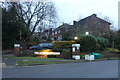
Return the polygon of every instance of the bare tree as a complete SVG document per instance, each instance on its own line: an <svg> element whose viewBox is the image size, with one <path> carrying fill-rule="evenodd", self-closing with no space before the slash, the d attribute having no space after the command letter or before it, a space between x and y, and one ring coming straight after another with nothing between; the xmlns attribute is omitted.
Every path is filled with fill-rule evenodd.
<svg viewBox="0 0 120 80"><path fill-rule="evenodd" d="M48 13L49 14L47 20L48 18L49 24L49 28L50 28L56 25L57 21L56 23L57 19L56 21L57 18L57 15L55 5L54 3L50 2L48 9L49 10Z"/></svg>
<svg viewBox="0 0 120 80"><path fill-rule="evenodd" d="M55 5L53 2L49 2L48 6L50 7L47 7L47 11L48 9L47 14L48 15L44 18L43 22L41 22L43 25L43 29L48 29L56 27L57 21L58 19Z"/></svg>
<svg viewBox="0 0 120 80"><path fill-rule="evenodd" d="M98 13L98 16L102 19L110 23L111 23L110 27L112 30L116 30L114 27L114 23L110 18L110 17L102 15L102 13Z"/></svg>
<svg viewBox="0 0 120 80"><path fill-rule="evenodd" d="M108 22L111 23L111 28L115 27L114 26L114 23L113 22L108 16L104 16L103 19Z"/></svg>
<svg viewBox="0 0 120 80"><path fill-rule="evenodd" d="M26 26L27 30L31 32L30 33L28 39L32 36L38 26L43 27L39 25L41 24L40 23L45 21L49 16L54 16L54 14L49 14L51 10L53 13L54 9L53 12L50 7L53 5L52 2L40 1L42 2L13 2L10 4L14 5L15 8L17 13L18 18L21 19Z"/></svg>

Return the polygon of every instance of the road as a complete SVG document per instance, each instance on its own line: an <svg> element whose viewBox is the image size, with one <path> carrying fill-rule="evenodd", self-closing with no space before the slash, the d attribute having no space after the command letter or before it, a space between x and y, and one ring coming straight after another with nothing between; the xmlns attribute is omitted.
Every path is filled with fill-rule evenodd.
<svg viewBox="0 0 120 80"><path fill-rule="evenodd" d="M107 61L102 61L88 62L72 63L62 64L58 64L42 65L35 66L25 67L21 67L7 68L3 68L3 78L118 78L118 60L109 60Z"/></svg>

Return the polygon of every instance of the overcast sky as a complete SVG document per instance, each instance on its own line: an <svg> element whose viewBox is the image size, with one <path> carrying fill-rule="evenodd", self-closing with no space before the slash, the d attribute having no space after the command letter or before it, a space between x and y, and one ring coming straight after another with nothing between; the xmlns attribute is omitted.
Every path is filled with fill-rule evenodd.
<svg viewBox="0 0 120 80"><path fill-rule="evenodd" d="M93 14L97 14L97 16L101 18L102 17L107 16L111 19L114 24L113 23L114 27L114 28L118 28L118 3L120 0L51 0L55 2L55 5L57 10L58 16L61 22L64 22L69 24L73 24L73 20L76 20L77 21ZM24 0L27 1L31 1L29 0ZM61 23L57 24L60 25L61 25ZM0 1L4 1L2 0L0 0ZM42 0L37 0L40 1Z"/></svg>
<svg viewBox="0 0 120 80"><path fill-rule="evenodd" d="M108 16L113 22L116 29L118 26L118 4L119 0L54 0L56 7L59 18L61 21L66 23L71 24L73 23L73 20L79 21L77 20L84 18L93 14L97 14L97 16L101 18L101 17Z"/></svg>

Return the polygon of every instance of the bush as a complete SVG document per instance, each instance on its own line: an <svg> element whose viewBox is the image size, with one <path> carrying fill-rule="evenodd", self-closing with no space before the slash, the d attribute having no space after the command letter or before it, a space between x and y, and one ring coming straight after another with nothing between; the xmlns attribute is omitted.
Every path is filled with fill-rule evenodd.
<svg viewBox="0 0 120 80"><path fill-rule="evenodd" d="M71 48L73 43L75 43L75 41L56 41L52 42L53 44L53 48L58 48L56 49L60 48L64 49L65 48Z"/></svg>
<svg viewBox="0 0 120 80"><path fill-rule="evenodd" d="M23 50L22 53L21 53L17 56L22 57L34 57L38 55L34 54L35 51L38 52L37 50Z"/></svg>
<svg viewBox="0 0 120 80"><path fill-rule="evenodd" d="M107 47L109 44L108 40L106 38L98 37L96 38L97 42L97 49L100 50L104 50L106 47L107 49Z"/></svg>
<svg viewBox="0 0 120 80"><path fill-rule="evenodd" d="M79 37L81 38L77 41L80 43L81 47L80 48L82 52L84 52L95 51L96 49L96 38L94 36L90 35L83 35Z"/></svg>
<svg viewBox="0 0 120 80"><path fill-rule="evenodd" d="M63 51L61 53L62 57L63 55L65 59L71 59L72 55L71 48L67 48L69 49L63 49Z"/></svg>
<svg viewBox="0 0 120 80"><path fill-rule="evenodd" d="M71 57L72 44L76 43L74 42L76 41L54 41L53 44L53 50L56 50L62 53L60 54L65 57L64 58L70 59Z"/></svg>
<svg viewBox="0 0 120 80"><path fill-rule="evenodd" d="M119 52L120 50L113 48L107 48L107 50L115 52Z"/></svg>
<svg viewBox="0 0 120 80"><path fill-rule="evenodd" d="M80 53L80 57L81 59L85 59L85 55L89 55L91 53Z"/></svg>

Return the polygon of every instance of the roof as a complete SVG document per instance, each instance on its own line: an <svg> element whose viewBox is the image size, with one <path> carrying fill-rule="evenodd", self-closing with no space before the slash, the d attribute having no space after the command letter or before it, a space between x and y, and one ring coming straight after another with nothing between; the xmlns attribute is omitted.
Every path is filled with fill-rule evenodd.
<svg viewBox="0 0 120 80"><path fill-rule="evenodd" d="M72 25L66 24L68 23L63 23L63 24L56 28L54 31L58 30L58 29L70 27Z"/></svg>
<svg viewBox="0 0 120 80"><path fill-rule="evenodd" d="M111 24L111 23L102 19L98 17L97 16L96 14L92 14L92 15L82 19L77 22L79 22L83 21L91 17L95 17L102 21L103 21L109 24L110 26Z"/></svg>
<svg viewBox="0 0 120 80"><path fill-rule="evenodd" d="M111 23L102 19L96 16L98 15L95 14L93 14L89 16L78 21L73 21L77 23L78 23L83 21L91 17L95 17L100 20L106 22L104 23L109 23L107 24L111 25ZM64 23L58 27L57 28L52 31L54 31L58 30L62 28L70 28L68 27L74 26L74 24L72 25L66 24L68 23Z"/></svg>

